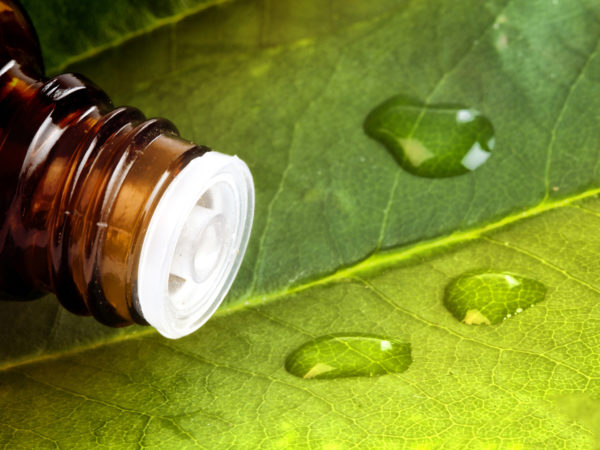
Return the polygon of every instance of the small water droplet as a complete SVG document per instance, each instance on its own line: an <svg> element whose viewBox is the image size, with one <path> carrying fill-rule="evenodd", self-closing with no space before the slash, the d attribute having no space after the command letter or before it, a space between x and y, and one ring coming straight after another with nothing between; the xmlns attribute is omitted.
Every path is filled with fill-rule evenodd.
<svg viewBox="0 0 600 450"><path fill-rule="evenodd" d="M493 127L490 121L475 109L452 105L425 105L420 102L405 96L396 96L386 101L374 109L365 120L364 127L368 135L384 144L401 166L409 172L419 176L437 178L456 176L475 170L487 161L495 144Z"/></svg>
<svg viewBox="0 0 600 450"><path fill-rule="evenodd" d="M319 337L304 344L291 353L286 359L285 368L291 374L304 379L317 378L331 378L377 376L392 373L401 373L408 369L412 361L410 344L392 339L372 335L358 334L349 335L328 335Z"/></svg>
<svg viewBox="0 0 600 450"><path fill-rule="evenodd" d="M446 307L456 319L470 325L497 324L523 311L544 299L546 292L546 286L536 280L508 272L483 271L463 274L448 285L444 301Z"/></svg>

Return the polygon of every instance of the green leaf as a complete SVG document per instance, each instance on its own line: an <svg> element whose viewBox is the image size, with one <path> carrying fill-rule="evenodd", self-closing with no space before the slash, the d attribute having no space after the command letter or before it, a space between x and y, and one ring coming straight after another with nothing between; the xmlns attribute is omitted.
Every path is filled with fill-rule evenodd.
<svg viewBox="0 0 600 450"><path fill-rule="evenodd" d="M600 309L600 234L597 113L600 109L599 8L595 1L394 1L274 2L249 0L208 9L111 48L72 67L104 86L115 100L173 120L186 137L247 160L254 174L258 195L254 234L243 268L225 307L197 333L178 341L168 341L148 329L110 330L63 312L51 297L31 304L1 303L2 336L0 384L0 440L8 446L39 447L124 446L248 448L287 446L326 448L369 447L593 447L600 394ZM481 112L492 122L497 140L490 160L472 173L443 179L421 178L404 171L385 147L365 134L362 124L372 109L399 94L431 104L461 104ZM405 371L378 376L303 379L284 370L288 356L313 339L351 334L372 335L410 345L412 362ZM443 306L448 285L465 273L506 272L541 283L544 300L497 325L466 325Z"/></svg>
<svg viewBox="0 0 600 450"><path fill-rule="evenodd" d="M104 0L100 2L83 2L64 0L21 0L32 20L40 39L48 72L59 72L69 64L96 54L108 48L116 46L133 37L147 33L159 27L176 22L186 16L227 0L130 0L126 1L112 0Z"/></svg>

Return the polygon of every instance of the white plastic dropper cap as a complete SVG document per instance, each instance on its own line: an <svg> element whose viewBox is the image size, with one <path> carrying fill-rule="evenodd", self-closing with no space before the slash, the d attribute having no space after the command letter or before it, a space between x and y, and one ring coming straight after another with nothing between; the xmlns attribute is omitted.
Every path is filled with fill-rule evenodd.
<svg viewBox="0 0 600 450"><path fill-rule="evenodd" d="M138 305L143 318L165 337L176 339L192 333L205 323L219 306L234 280L244 255L250 233L254 209L254 190L251 174L245 163L237 157L214 152L208 152L187 164L168 186L158 204L151 219L143 241L138 270Z"/></svg>

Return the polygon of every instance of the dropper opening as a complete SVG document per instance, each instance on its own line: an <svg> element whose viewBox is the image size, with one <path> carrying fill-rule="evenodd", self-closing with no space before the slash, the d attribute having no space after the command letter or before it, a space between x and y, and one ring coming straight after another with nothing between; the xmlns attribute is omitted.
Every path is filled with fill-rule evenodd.
<svg viewBox="0 0 600 450"><path fill-rule="evenodd" d="M205 281L214 272L216 267L220 265L231 240L225 217L213 209L203 207L197 204L192 210L184 226L176 246L174 257L171 268L171 274L184 280L192 280L198 283Z"/></svg>
<svg viewBox="0 0 600 450"><path fill-rule="evenodd" d="M248 242L254 209L254 191L251 174L245 163L238 158L214 152L209 152L188 163L171 182L160 199L151 219L143 241L138 268L138 307L143 318L167 338L178 338L191 333L203 325L219 306L231 286L241 263Z"/></svg>

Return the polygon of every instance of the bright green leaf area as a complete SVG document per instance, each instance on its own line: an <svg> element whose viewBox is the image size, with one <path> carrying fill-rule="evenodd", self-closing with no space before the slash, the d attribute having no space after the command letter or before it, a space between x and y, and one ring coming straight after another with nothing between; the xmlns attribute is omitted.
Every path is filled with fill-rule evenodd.
<svg viewBox="0 0 600 450"><path fill-rule="evenodd" d="M254 174L257 191L256 221L248 254L226 306L195 335L173 342L139 327L118 332L63 312L52 298L32 303L1 303L0 441L10 447L232 447L393 448L397 447L592 448L600 418L600 237L599 162L600 60L598 54L600 6L595 0L434 1L273 1L242 0L174 20L73 66L108 90L117 104L127 103L174 121L185 137L247 160ZM479 111L493 123L496 140L490 160L471 173L439 180L407 174L383 146L363 133L364 119L375 106L400 93L430 104L459 104ZM410 344L412 363L403 373L330 379L302 379L284 370L289 353L317 337L366 333ZM461 323L443 305L447 284L466 272L508 271L546 286L545 299L502 324L474 326ZM74 22L72 40L88 37ZM32 17L40 27L52 28L50 19ZM109 34L112 25L98 20ZM78 57L60 49L65 58Z"/></svg>

